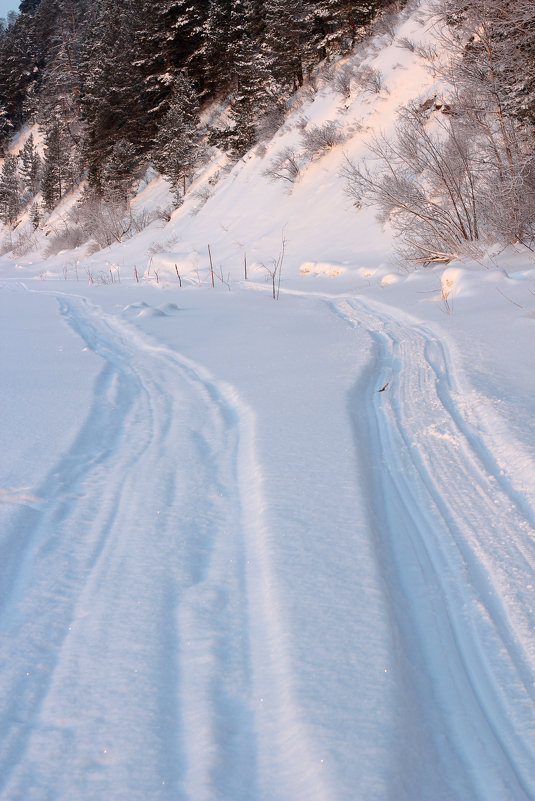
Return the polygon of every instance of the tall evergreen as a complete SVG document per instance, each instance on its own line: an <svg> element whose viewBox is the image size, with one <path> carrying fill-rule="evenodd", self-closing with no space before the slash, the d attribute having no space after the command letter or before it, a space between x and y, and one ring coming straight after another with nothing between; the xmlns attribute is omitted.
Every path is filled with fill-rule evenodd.
<svg viewBox="0 0 535 801"><path fill-rule="evenodd" d="M65 134L58 120L51 120L44 132L44 157L41 186L44 206L51 211L61 198L71 177L69 149L65 140Z"/></svg>
<svg viewBox="0 0 535 801"><path fill-rule="evenodd" d="M38 69L35 44L33 36L32 18L21 14L17 19L16 23L9 27L0 40L0 98L12 125L17 128L24 122L23 110L26 96L30 88L38 79Z"/></svg>
<svg viewBox="0 0 535 801"><path fill-rule="evenodd" d="M56 24L49 41L46 63L43 68L42 89L40 93L40 110L48 117L60 112L64 118L74 121L80 118L82 114L81 104L83 83L83 76L81 58L86 32L87 16L92 0L60 0Z"/></svg>
<svg viewBox="0 0 535 801"><path fill-rule="evenodd" d="M4 105L0 103L0 157L4 155L8 143L13 131L13 125L10 120Z"/></svg>
<svg viewBox="0 0 535 801"><path fill-rule="evenodd" d="M303 84L304 72L314 59L312 42L313 36L313 20L305 4L300 0L266 0L265 8L266 12L265 49L270 71L280 87L295 90Z"/></svg>
<svg viewBox="0 0 535 801"><path fill-rule="evenodd" d="M307 0L315 20L316 37L315 46L319 57L323 58L337 52L350 50L358 37L382 7L388 4L389 0L312 0Z"/></svg>
<svg viewBox="0 0 535 801"><path fill-rule="evenodd" d="M241 22L236 28L240 33L240 37L234 44L236 87L231 97L230 108L230 116L233 124L226 134L227 147L234 156L241 157L257 140L257 123L260 118L276 101L273 83L263 50L258 47L251 34L248 24L250 18L248 14L251 7L249 3L236 0L234 7L234 17Z"/></svg>
<svg viewBox="0 0 535 801"><path fill-rule="evenodd" d="M0 175L0 219L6 224L10 224L14 223L21 208L21 201L20 190L17 172L18 172L18 166L16 157L10 154L6 154Z"/></svg>
<svg viewBox="0 0 535 801"><path fill-rule="evenodd" d="M91 187L98 192L102 192L102 166L120 140L125 140L137 147L142 139L143 124L140 112L140 91L139 74L132 62L134 42L135 8L132 0L116 0L113 4L106 0L96 0L89 16L89 29L81 60L81 66L85 77L83 85L82 108L87 123L83 146L83 153L88 172L88 181Z"/></svg>
<svg viewBox="0 0 535 801"><path fill-rule="evenodd" d="M207 17L203 31L203 43L201 51L203 62L203 81L205 90L208 95L214 95L226 91L230 88L234 74L234 66L231 54L231 44L233 40L233 35L231 11L231 6L228 0L210 0Z"/></svg>
<svg viewBox="0 0 535 801"><path fill-rule="evenodd" d="M198 157L200 143L199 120L199 106L194 87L185 72L181 72L176 78L174 96L168 111L164 118L155 144L154 159L157 167L171 183L175 197L179 201L185 192L186 186L186 179L191 175Z"/></svg>
<svg viewBox="0 0 535 801"><path fill-rule="evenodd" d="M32 196L36 194L39 188L40 175L41 171L41 159L34 142L33 134L31 132L24 145L20 155L21 162L20 171L25 190Z"/></svg>

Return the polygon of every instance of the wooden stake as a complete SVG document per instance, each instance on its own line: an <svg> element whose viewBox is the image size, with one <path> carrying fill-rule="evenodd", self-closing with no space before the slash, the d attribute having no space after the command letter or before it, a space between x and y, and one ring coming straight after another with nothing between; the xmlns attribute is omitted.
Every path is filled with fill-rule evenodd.
<svg viewBox="0 0 535 801"><path fill-rule="evenodd" d="M139 284L138 271L137 273L137 268L134 264L134 272L137 284L138 282Z"/></svg>
<svg viewBox="0 0 535 801"><path fill-rule="evenodd" d="M181 277L179 273L177 265L175 263L175 268L176 272L179 282L179 286L182 287Z"/></svg>
<svg viewBox="0 0 535 801"><path fill-rule="evenodd" d="M213 289L215 287L214 276L213 265L210 247L210 245L208 245L208 250L210 262L211 274L212 285Z"/></svg>

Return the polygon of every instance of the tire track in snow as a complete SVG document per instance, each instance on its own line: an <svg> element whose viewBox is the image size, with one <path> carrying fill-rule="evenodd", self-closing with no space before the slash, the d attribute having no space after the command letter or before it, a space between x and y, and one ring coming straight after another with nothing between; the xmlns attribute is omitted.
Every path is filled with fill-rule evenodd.
<svg viewBox="0 0 535 801"><path fill-rule="evenodd" d="M455 378L444 344L424 327L408 325L357 300L329 300L330 307L351 325L367 328L376 345L377 368L366 398L368 436L373 452L372 486L379 550L395 592L394 612L409 660L415 665L413 677L439 751L461 766L463 774L455 778L457 797L497 801L535 798L535 660L533 590L535 568L534 515L528 496L516 490L499 466L486 442L485 433L480 433L465 415L456 394Z"/></svg>
<svg viewBox="0 0 535 801"><path fill-rule="evenodd" d="M125 321L105 314L80 298L57 295L63 318L106 363L96 385L92 409L71 449L50 474L37 495L48 500L42 509L24 510L2 547L7 576L0 611L0 645L3 658L0 733L5 747L0 758L0 798L41 801L46 791L57 799L102 799L112 792L114 799L249 800L270 795L258 785L270 786L269 770L281 770L288 797L313 799L327 796L316 777L297 778L299 760L306 761L306 732L301 729L293 703L269 564L268 532L263 529L261 472L254 455L254 419L232 388L215 382L204 369L169 349L151 343ZM270 714L264 712L262 698L271 695ZM288 730L297 735L290 745L286 740Z"/></svg>

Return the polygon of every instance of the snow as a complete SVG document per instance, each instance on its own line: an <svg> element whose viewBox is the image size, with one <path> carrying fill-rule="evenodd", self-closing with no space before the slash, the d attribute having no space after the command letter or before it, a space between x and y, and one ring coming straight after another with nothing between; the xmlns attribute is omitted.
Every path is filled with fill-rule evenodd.
<svg viewBox="0 0 535 801"><path fill-rule="evenodd" d="M278 149L300 143L299 118L318 125L334 117L388 130L396 106L433 84L414 54L392 45L381 51L371 42L366 57L384 73L390 95L353 94L348 105L326 86L304 96L264 155L252 154L216 182L206 203L193 195L215 172L210 163L168 225L159 220L131 239L89 256L83 248L46 259L38 252L0 259L1 392L0 505L0 798L4 801L148 801L388 801L526 801L535 797L535 423L535 262L528 250L489 254L484 263L465 262L406 272L396 265L390 237L368 210L356 212L344 191L343 154L362 155L369 132L355 132L341 145L306 165L291 190L263 174ZM146 175L135 202L138 209L167 205L168 189L158 176ZM272 301L269 271L285 240L279 301ZM398 35L430 37L415 15L407 13ZM207 246L211 246L216 278L212 289ZM88 283L88 272L107 281Z"/></svg>

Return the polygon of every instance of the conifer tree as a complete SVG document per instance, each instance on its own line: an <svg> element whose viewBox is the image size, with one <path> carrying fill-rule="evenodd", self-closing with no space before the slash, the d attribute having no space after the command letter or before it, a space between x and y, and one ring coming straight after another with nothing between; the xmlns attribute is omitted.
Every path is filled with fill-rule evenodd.
<svg viewBox="0 0 535 801"><path fill-rule="evenodd" d="M261 116L275 103L276 97L273 91L272 80L266 64L263 52L258 50L245 28L237 45L235 66L237 87L233 95L230 106L230 114L233 124L227 133L225 137L229 151L236 157L242 157L257 141L256 125Z"/></svg>
<svg viewBox="0 0 535 801"><path fill-rule="evenodd" d="M27 139L20 154L21 162L20 170L25 190L33 196L36 194L39 188L39 183L41 168L41 159L34 142L33 133L31 133Z"/></svg>
<svg viewBox="0 0 535 801"><path fill-rule="evenodd" d="M134 179L139 162L138 155L138 150L135 145L124 138L115 143L111 152L102 165L102 187L104 196L108 199L122 203L127 203L128 194Z"/></svg>
<svg viewBox="0 0 535 801"><path fill-rule="evenodd" d="M321 38L317 45L319 51L323 56L338 51L346 51L351 50L358 36L371 21L380 9L389 3L380 0L314 0L314 10L321 34Z"/></svg>
<svg viewBox="0 0 535 801"><path fill-rule="evenodd" d="M83 155L88 171L88 181L91 188L100 193L103 189L102 176L103 163L109 158L117 142L124 139L134 144L143 140L139 101L140 91L139 76L132 62L134 40L135 10L132 0L117 0L112 5L106 0L95 0L90 17L90 28L81 59L82 68L85 74L83 86L82 107L86 123L86 130L83 145Z"/></svg>
<svg viewBox="0 0 535 801"><path fill-rule="evenodd" d="M47 116L61 114L65 123L71 127L75 139L75 127L82 115L81 101L83 84L81 57L85 35L88 12L91 0L60 0L56 24L50 38L46 63L43 68L42 87L40 94L40 114Z"/></svg>
<svg viewBox="0 0 535 801"><path fill-rule="evenodd" d="M33 226L34 230L39 227L41 221L41 217L39 205L37 202L34 202L31 207L30 212L30 220Z"/></svg>
<svg viewBox="0 0 535 801"><path fill-rule="evenodd" d="M21 207L20 189L17 174L17 170L18 166L16 157L11 154L6 154L0 175L0 217L5 224L12 224L16 219Z"/></svg>
<svg viewBox="0 0 535 801"><path fill-rule="evenodd" d="M307 67L311 65L313 60L312 35L312 17L302 0L266 0L265 7L266 11L265 50L270 71L279 86L284 90L289 88L294 91L303 84L304 73Z"/></svg>
<svg viewBox="0 0 535 801"><path fill-rule="evenodd" d="M24 15L20 15L17 20L4 34L0 40L0 97L10 120L15 128L21 125L24 119L23 110L25 98L29 88L37 79L35 47L33 39L32 19Z"/></svg>
<svg viewBox="0 0 535 801"><path fill-rule="evenodd" d="M44 160L41 187L44 205L48 210L52 210L62 196L69 173L69 158L68 149L65 144L64 137L60 124L57 120L52 120L45 132Z"/></svg>
<svg viewBox="0 0 535 801"><path fill-rule="evenodd" d="M228 0L210 0L207 18L203 30L203 43L201 52L203 57L204 81L205 92L210 95L229 89L234 75L233 62L231 54L231 43L233 39L231 13L231 7Z"/></svg>
<svg viewBox="0 0 535 801"><path fill-rule="evenodd" d="M0 156L3 156L8 143L13 131L13 126L9 118L5 108L0 102Z"/></svg>
<svg viewBox="0 0 535 801"><path fill-rule="evenodd" d="M198 156L200 144L199 119L199 106L195 91L192 83L184 71L177 77L174 96L168 111L163 121L155 143L154 158L157 167L170 182L177 202L181 200L186 188L186 180L192 173Z"/></svg>

